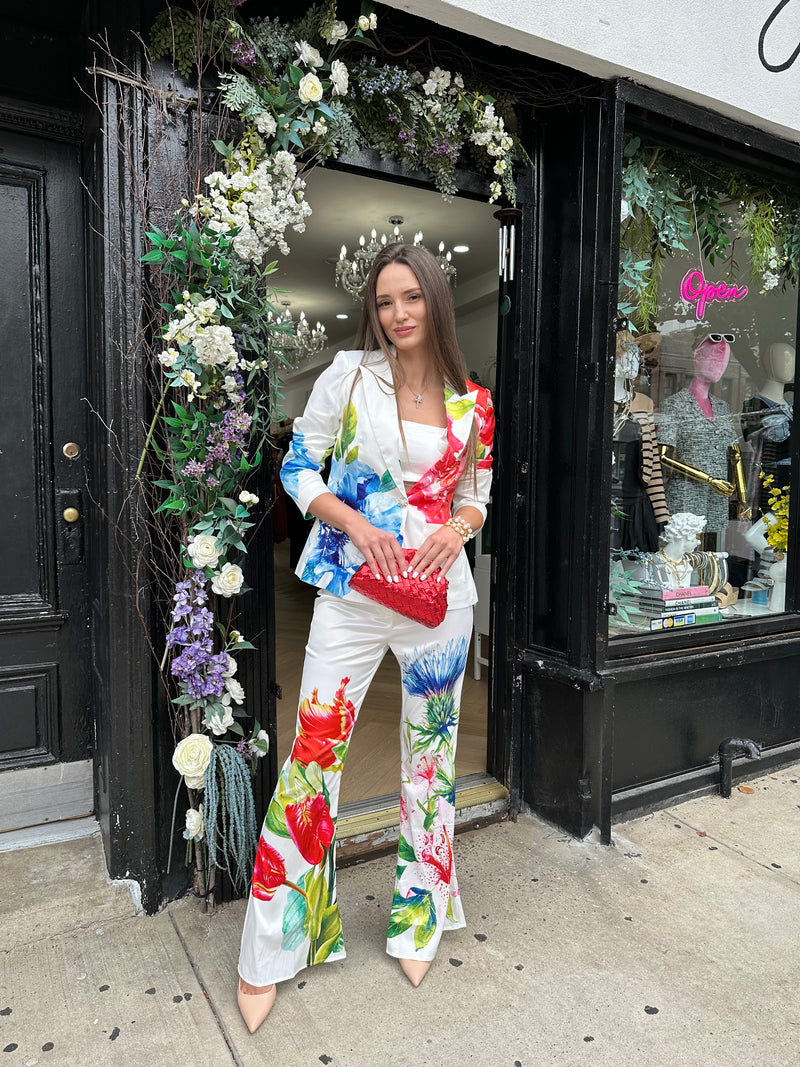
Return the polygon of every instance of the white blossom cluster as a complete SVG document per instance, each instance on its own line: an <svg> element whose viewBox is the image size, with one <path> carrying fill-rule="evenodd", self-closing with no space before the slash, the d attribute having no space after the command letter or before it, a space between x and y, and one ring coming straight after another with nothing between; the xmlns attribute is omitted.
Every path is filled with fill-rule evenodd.
<svg viewBox="0 0 800 1067"><path fill-rule="evenodd" d="M762 292L767 292L776 288L780 284L781 268L782 266L777 247L773 246L769 249L767 262L762 271Z"/></svg>
<svg viewBox="0 0 800 1067"><path fill-rule="evenodd" d="M298 176L294 156L289 151L279 151L273 156L267 156L253 168L252 161L245 153L234 153L229 161L228 172L216 171L206 176L205 181L210 191L208 196L199 195L190 211L218 233L237 231L232 241L237 256L246 262L259 263L276 247L285 255L290 254L285 231L290 227L298 233L304 232L306 219L313 211L304 196L306 182ZM260 118L265 131L269 124L263 114Z"/></svg>
<svg viewBox="0 0 800 1067"><path fill-rule="evenodd" d="M238 354L231 329L218 323L219 309L215 298L200 299L187 291L182 294L183 300L174 307L179 317L173 318L167 325L164 336L167 347L156 358L168 370L173 370L181 359L181 352L177 346L193 346L195 359L201 367L218 368L223 372L232 370L238 365ZM189 390L188 402L193 402L201 389L202 381L190 367L177 368L171 383L176 388L184 387ZM232 375L226 375L223 388L230 396L239 389Z"/></svg>
<svg viewBox="0 0 800 1067"><path fill-rule="evenodd" d="M489 156L495 159L493 171L501 180L509 171L510 164L506 157L513 147L513 138L506 132L503 118L495 114L494 105L490 103L484 107L483 114L477 118L470 138L473 143L484 148ZM495 180L491 186L491 195L490 202L495 201L502 191L501 181Z"/></svg>

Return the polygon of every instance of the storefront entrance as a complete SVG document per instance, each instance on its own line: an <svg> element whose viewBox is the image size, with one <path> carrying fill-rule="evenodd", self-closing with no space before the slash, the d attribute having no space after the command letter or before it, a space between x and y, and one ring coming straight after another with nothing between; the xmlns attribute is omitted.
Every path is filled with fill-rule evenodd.
<svg viewBox="0 0 800 1067"><path fill-rule="evenodd" d="M395 225L409 242L421 230L425 246L436 252L442 242L457 272L452 281L460 343L472 377L493 390L496 384L498 299L497 224L490 205L460 197L447 205L435 190L387 181L378 176L329 169L314 171L309 178L309 199L316 205L305 234L296 240L289 272L280 282L294 319L303 311L310 323L323 318L329 325L329 345L319 354L292 356L295 364L281 380L283 425L274 432L279 451L288 441L291 419L300 414L316 377L339 349L353 347L362 302L333 283L340 246L356 247L362 231L368 241L372 229L392 240ZM398 712L400 700L399 671L393 657L388 654L373 682L354 732L342 785L339 831L342 855L390 842L398 808L399 771ZM457 766L457 793L464 820L492 817L508 808L508 790L487 771L491 660L490 520L483 537L470 546L480 598L460 709ZM279 493L273 514L276 665L276 680L281 695L277 705L278 766L286 756L293 740L304 649L316 590L297 578L292 572L310 524L304 523L293 502Z"/></svg>

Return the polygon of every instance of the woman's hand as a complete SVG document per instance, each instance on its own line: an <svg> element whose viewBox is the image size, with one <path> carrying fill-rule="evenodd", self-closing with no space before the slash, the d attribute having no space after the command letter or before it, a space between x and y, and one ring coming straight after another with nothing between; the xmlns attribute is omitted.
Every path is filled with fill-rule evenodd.
<svg viewBox="0 0 800 1067"><path fill-rule="evenodd" d="M363 516L359 516L357 521L352 521L347 532L350 539L363 556L373 575L377 578L384 577L387 581L399 580L399 575L405 568L405 559L401 546L393 535L372 525Z"/></svg>
<svg viewBox="0 0 800 1067"><path fill-rule="evenodd" d="M460 554L463 547L463 538L452 526L442 525L427 537L416 553L410 564L409 570L423 580L436 573L437 581L444 577Z"/></svg>

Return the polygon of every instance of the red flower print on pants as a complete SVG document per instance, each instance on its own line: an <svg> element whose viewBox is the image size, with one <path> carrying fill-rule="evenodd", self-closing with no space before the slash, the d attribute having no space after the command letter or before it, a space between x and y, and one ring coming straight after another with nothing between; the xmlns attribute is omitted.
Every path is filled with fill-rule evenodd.
<svg viewBox="0 0 800 1067"><path fill-rule="evenodd" d="M311 698L302 701L299 708L298 734L290 756L306 766L314 761L323 768L331 767L338 760L334 750L335 746L348 739L355 723L355 710L352 702L346 699L345 688L351 678L344 677L331 705L320 703L317 687L313 690Z"/></svg>
<svg viewBox="0 0 800 1067"><path fill-rule="evenodd" d="M286 822L292 839L303 857L309 864L316 866L323 860L326 849L330 847L334 836L334 824L322 793L318 793L315 797L305 799L300 803L287 805L285 809Z"/></svg>
<svg viewBox="0 0 800 1067"><path fill-rule="evenodd" d="M266 901L271 900L276 890L285 882L287 873L284 858L262 836L259 840L252 881L252 890L253 896Z"/></svg>
<svg viewBox="0 0 800 1067"><path fill-rule="evenodd" d="M435 832L425 832L417 837L416 855L422 866L423 884L446 901L450 894L450 884L453 873L453 854L452 845L446 827L440 825Z"/></svg>

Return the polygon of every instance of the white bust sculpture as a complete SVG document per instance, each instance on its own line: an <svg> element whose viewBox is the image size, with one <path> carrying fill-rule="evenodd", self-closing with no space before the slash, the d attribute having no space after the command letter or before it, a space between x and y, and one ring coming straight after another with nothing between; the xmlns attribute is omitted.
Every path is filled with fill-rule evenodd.
<svg viewBox="0 0 800 1067"><path fill-rule="evenodd" d="M662 534L662 547L658 553L654 553L651 558L660 585L669 589L678 589L690 586L693 566L687 555L695 550L699 542L699 535L705 530L706 518L689 512L680 512L672 515Z"/></svg>

